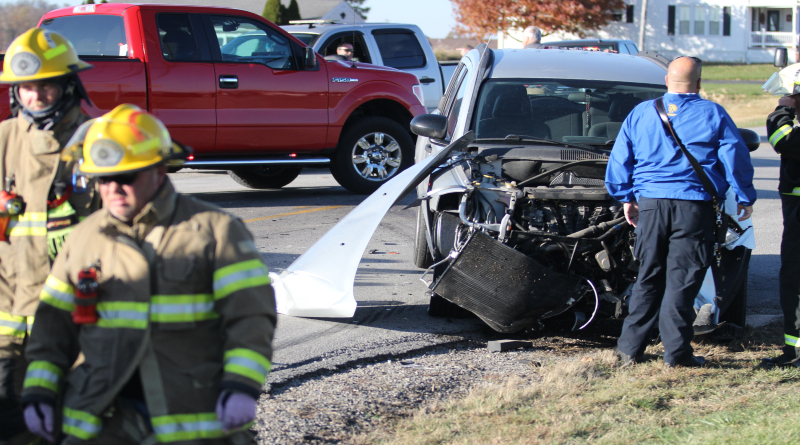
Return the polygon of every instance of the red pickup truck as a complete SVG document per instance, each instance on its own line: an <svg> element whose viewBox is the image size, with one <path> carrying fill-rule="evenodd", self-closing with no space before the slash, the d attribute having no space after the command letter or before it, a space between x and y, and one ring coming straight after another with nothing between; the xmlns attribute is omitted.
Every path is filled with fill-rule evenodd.
<svg viewBox="0 0 800 445"><path fill-rule="evenodd" d="M414 162L414 140L408 129L411 118L426 112L418 79L412 74L367 64L325 60L306 45L264 18L244 11L227 8L171 5L102 3L54 10L44 15L38 26L58 32L70 40L81 58L95 67L79 74L95 106L83 105L86 112L95 117L122 103L133 103L153 113L166 124L175 139L194 148L194 155L186 167L227 170L236 181L251 188L280 188L295 179L304 166L329 165L339 184L356 193L368 193ZM0 90L0 119L8 116L7 86Z"/></svg>

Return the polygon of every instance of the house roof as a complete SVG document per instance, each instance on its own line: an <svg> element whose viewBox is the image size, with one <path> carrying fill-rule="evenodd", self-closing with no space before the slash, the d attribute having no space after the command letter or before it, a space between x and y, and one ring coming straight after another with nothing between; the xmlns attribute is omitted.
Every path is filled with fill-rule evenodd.
<svg viewBox="0 0 800 445"><path fill-rule="evenodd" d="M344 2L344 0L296 0L298 4L299 9L302 19L307 20L318 19L324 16L338 5ZM290 4L291 0L281 0L281 3L288 8Z"/></svg>

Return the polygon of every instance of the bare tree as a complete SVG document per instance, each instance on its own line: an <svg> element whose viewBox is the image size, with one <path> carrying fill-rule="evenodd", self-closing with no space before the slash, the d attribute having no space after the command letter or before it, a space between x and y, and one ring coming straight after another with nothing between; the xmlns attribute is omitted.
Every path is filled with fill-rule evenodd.
<svg viewBox="0 0 800 445"><path fill-rule="evenodd" d="M0 53L4 53L14 38L31 28L36 26L41 17L47 12L51 10L60 8L60 5L49 3L44 0L18 0L14 3L0 4Z"/></svg>

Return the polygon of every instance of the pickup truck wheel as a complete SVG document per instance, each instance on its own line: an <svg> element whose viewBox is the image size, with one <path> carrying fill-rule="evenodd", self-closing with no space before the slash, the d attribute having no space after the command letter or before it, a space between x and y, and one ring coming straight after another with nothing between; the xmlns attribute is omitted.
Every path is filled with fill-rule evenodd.
<svg viewBox="0 0 800 445"><path fill-rule="evenodd" d="M341 137L337 151L332 157L331 172L339 184L352 192L360 194L370 194L398 173L414 163L414 143L408 132L398 122L382 117L367 117L350 126Z"/></svg>
<svg viewBox="0 0 800 445"><path fill-rule="evenodd" d="M414 264L419 268L426 269L433 264L433 259L430 253L428 246L426 234L426 228L422 206L419 206L417 213L417 220L415 236L414 253Z"/></svg>
<svg viewBox="0 0 800 445"><path fill-rule="evenodd" d="M240 169L228 171L228 174L238 183L246 187L254 189L279 189L292 182L301 173L302 167L276 166L270 167L264 167L253 169Z"/></svg>

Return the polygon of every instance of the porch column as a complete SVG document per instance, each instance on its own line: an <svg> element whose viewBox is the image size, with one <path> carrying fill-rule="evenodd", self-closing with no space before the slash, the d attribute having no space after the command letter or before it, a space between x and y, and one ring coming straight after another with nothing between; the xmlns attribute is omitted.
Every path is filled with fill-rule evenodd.
<svg viewBox="0 0 800 445"><path fill-rule="evenodd" d="M792 9L792 39L791 46L794 50L794 54L795 62L800 61L798 50L798 45L797 22L797 6L795 5Z"/></svg>

